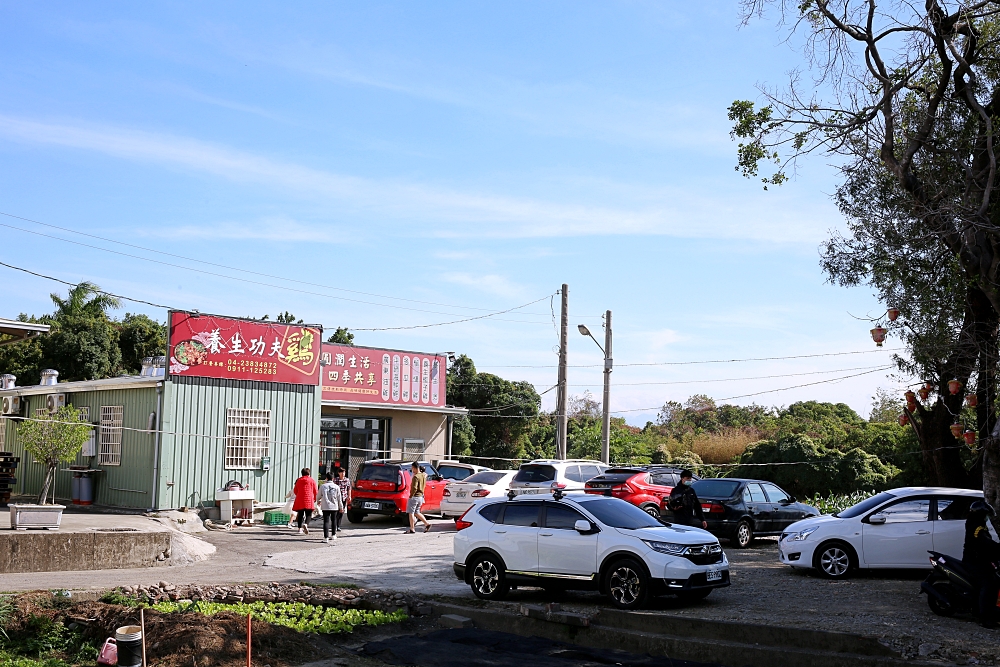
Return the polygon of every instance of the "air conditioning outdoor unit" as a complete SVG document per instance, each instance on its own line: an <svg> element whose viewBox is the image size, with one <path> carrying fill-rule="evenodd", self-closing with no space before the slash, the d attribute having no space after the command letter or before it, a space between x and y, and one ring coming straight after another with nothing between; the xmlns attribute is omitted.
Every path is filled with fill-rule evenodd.
<svg viewBox="0 0 1000 667"><path fill-rule="evenodd" d="M16 396L4 396L2 399L2 414L7 415L20 414L20 397Z"/></svg>
<svg viewBox="0 0 1000 667"><path fill-rule="evenodd" d="M46 396L46 408L51 413L55 413L61 408L65 407L66 403L65 398L65 394L60 393L58 394L50 394Z"/></svg>

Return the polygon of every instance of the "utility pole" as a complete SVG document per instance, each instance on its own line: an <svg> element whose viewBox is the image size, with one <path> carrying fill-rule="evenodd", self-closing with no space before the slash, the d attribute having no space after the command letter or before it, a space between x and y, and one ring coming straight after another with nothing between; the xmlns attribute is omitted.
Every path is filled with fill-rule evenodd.
<svg viewBox="0 0 1000 667"><path fill-rule="evenodd" d="M613 364L612 351L612 311L608 310L605 315L604 378L602 437L602 461L606 464L610 464L610 383Z"/></svg>
<svg viewBox="0 0 1000 667"><path fill-rule="evenodd" d="M567 459L567 432L568 428L567 405L567 351L568 309L568 284L563 284L561 290L561 312L560 341L558 371L557 414L557 431L556 435L557 459Z"/></svg>

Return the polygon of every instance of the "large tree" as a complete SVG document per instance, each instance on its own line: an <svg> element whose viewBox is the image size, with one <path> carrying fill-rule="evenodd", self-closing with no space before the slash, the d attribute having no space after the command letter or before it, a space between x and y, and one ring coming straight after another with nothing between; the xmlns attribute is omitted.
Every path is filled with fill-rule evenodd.
<svg viewBox="0 0 1000 667"><path fill-rule="evenodd" d="M814 75L810 83L797 73L786 90L764 90L765 106L739 100L729 108L735 135L741 138L738 169L755 178L763 163L777 163L776 171L762 178L766 186L784 182L799 157L815 151L833 155L844 176L836 198L849 223L846 235L834 235L825 247L823 264L832 280L843 285L870 284L887 306L899 308L902 316L888 328L908 346L908 358L896 357L900 370L929 381L934 392L927 404L914 406L912 417L932 484L975 485L981 471L984 493L993 504L1000 504L1000 439L995 431L1000 309L1000 212L996 196L997 166L994 123L1000 112L1000 2L897 1L878 4L873 0L744 0L745 19L760 15L772 5L804 45L804 63ZM978 404L970 424L978 433L977 459L970 475L963 463L964 445L950 434L949 425L962 418L963 391L951 395L946 383L955 378L976 395Z"/></svg>

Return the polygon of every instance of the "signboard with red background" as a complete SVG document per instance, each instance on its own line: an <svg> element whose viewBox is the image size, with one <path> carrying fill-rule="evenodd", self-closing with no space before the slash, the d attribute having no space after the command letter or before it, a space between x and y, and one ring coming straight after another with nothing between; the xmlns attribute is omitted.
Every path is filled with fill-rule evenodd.
<svg viewBox="0 0 1000 667"><path fill-rule="evenodd" d="M376 404L424 406L444 406L446 402L446 356L324 343L322 347L322 400L329 401L362 402Z"/></svg>
<svg viewBox="0 0 1000 667"><path fill-rule="evenodd" d="M320 378L320 349L323 331L319 328L235 319L172 310L169 314L169 374L176 376L192 376L241 380L252 380L318 386Z"/></svg>

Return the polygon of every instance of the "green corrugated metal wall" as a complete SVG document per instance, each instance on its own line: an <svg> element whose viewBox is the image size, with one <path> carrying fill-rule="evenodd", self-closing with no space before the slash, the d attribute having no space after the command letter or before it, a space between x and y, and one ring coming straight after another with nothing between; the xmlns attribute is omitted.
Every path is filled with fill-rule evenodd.
<svg viewBox="0 0 1000 667"><path fill-rule="evenodd" d="M317 469L321 397L319 387L248 381L232 381L203 378L173 377L165 383L162 430L160 483L158 509L214 503L214 491L231 478L250 485L256 492L256 500L263 502L282 502L302 467ZM271 409L270 471L225 469L224 460L227 408ZM299 443L294 445L273 443Z"/></svg>
<svg viewBox="0 0 1000 667"><path fill-rule="evenodd" d="M154 435L140 431L148 428L150 412L156 412L156 389L152 387L119 390L66 393L66 402L76 407L89 407L91 423L100 422L101 406L123 406L122 466L97 465L98 457L77 457L76 461L58 466L60 470L72 465L83 465L105 471L95 475L94 502L100 505L145 509L152 507ZM36 495L40 491L44 475L44 466L33 462L32 458L25 454L16 436L15 423L7 423L6 449L21 457L17 475L16 494ZM69 503L71 496L71 473L58 472L56 479L56 501ZM28 407L22 414L32 416L37 408L45 407L46 395L22 396ZM3 422L14 422L8 418Z"/></svg>

